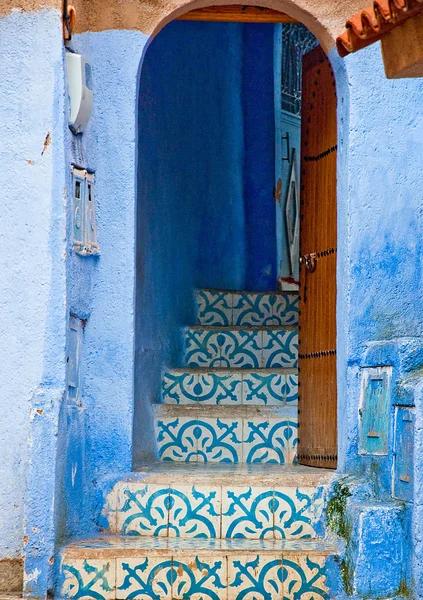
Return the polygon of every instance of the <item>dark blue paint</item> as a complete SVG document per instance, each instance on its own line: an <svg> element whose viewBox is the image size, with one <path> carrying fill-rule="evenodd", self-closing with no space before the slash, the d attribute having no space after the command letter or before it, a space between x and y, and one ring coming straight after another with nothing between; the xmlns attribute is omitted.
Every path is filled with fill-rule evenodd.
<svg viewBox="0 0 423 600"><path fill-rule="evenodd" d="M235 24L220 24L175 22L166 27L153 41L146 54L141 74L139 101L137 295L135 398L134 461L146 460L154 455L151 432L151 403L159 399L161 371L165 365L175 366L182 353L181 327L195 322L193 292L198 287L243 288L245 261L243 189L243 128L241 98L242 52L242 26Z"/></svg>
<svg viewBox="0 0 423 600"><path fill-rule="evenodd" d="M274 103L274 45L274 26L269 24L247 24L243 30L243 87L244 141L245 147L244 170L245 225L246 241L246 278L245 287L249 290L271 290L276 288L277 269L276 264L276 212L273 191L275 183L275 126Z"/></svg>

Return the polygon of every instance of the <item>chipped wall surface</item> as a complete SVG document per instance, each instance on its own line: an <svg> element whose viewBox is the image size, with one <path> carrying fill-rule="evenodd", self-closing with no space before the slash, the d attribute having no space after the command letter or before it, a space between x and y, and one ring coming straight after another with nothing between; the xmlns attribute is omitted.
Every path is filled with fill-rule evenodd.
<svg viewBox="0 0 423 600"><path fill-rule="evenodd" d="M2 483L0 494L0 558L17 558L23 556L24 514L29 517L24 501L32 457L30 416L33 399L39 389L64 388L66 315L65 308L65 240L63 122L63 86L61 23L60 13L55 10L44 10L39 12L13 13L0 19L0 79L1 83L0 108L0 175L2 191L0 277L0 371L1 393L0 432L0 475ZM47 470L49 457L45 455L43 468Z"/></svg>

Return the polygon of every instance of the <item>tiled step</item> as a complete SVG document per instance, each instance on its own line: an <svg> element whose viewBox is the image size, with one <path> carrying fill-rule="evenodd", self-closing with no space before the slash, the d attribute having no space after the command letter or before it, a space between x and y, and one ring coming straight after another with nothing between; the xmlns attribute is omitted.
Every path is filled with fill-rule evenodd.
<svg viewBox="0 0 423 600"><path fill-rule="evenodd" d="M298 397L298 374L297 369L261 369L257 370L245 369L226 369L182 368L180 369L172 369L164 373L162 384L162 402L166 404L211 404L230 405L237 404L282 406L287 405L296 405Z"/></svg>
<svg viewBox="0 0 423 600"><path fill-rule="evenodd" d="M167 537L273 539L301 539L314 538L323 531L322 517L327 487L334 477L333 472L314 469L309 474L306 467L286 467L274 465L269 474L264 472L261 465L251 465L249 472L241 467L213 469L210 465L190 465L166 465L162 464L118 482L108 496L104 513L109 524L109 531L123 535L133 535Z"/></svg>
<svg viewBox="0 0 423 600"><path fill-rule="evenodd" d="M286 406L282 408L270 406L266 407L248 406L242 404L237 406L171 405L160 404L154 407L157 446L160 460L167 461L200 462L259 463L268 462L280 464L296 463L297 434L298 428L297 408Z"/></svg>
<svg viewBox="0 0 423 600"><path fill-rule="evenodd" d="M245 326L298 325L298 292L289 293L269 292L249 292L214 290L198 290L196 294L198 323L202 325L229 326Z"/></svg>
<svg viewBox="0 0 423 600"><path fill-rule="evenodd" d="M319 540L292 541L288 540L224 540L167 538L117 537L104 537L72 543L63 549L61 554L60 579L56 596L67 600L88 597L100 600L127 600L135 598L157 600L244 600L253 598L271 600L298 600L302 598L329 600L330 594L326 586L327 570L332 568L330 557L338 553L337 547L327 542Z"/></svg>
<svg viewBox="0 0 423 600"><path fill-rule="evenodd" d="M217 327L195 326L187 329L185 333L186 363L189 367L213 367L257 369L262 368L296 368L298 360L298 333L297 328L292 326L276 327Z"/></svg>

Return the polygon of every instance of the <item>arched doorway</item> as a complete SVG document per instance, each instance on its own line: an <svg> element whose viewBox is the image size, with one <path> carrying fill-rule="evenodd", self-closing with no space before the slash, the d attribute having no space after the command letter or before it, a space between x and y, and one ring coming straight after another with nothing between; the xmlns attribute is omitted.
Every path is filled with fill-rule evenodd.
<svg viewBox="0 0 423 600"><path fill-rule="evenodd" d="M163 402L163 389L182 375L186 385L198 386L198 376L216 380L217 373L168 372L169 367L221 367L223 362L184 363L180 328L205 324L194 312L191 300L194 289L229 291L222 301L233 311L233 290L254 296L255 303L261 291L274 290L274 296L267 294L270 303L284 295L289 304L299 293L294 288L300 283L300 347L299 434L287 433L286 444L292 446L289 455L267 453L271 462L298 462L306 465L336 468L336 123L335 83L329 62L321 49L311 52L305 60L302 140L295 162L286 181L281 181L279 212L284 215L283 229L288 229L288 212L294 210L292 230L300 229L302 262L300 282L294 281L294 287L276 294L277 224L271 190L276 183L274 118L280 107L274 104L276 82L272 66L272 84L266 79L265 56L258 57L270 38L273 45L266 58L276 56L274 32L267 36L261 30L261 46L252 52L251 36L236 23L197 22L173 22L157 35L145 56L141 76L140 111L148 110L140 119L139 186L139 255L138 315L153 315L153 321L139 325L137 370L138 375L135 438L151 417L149 406ZM297 356L288 362L278 358L273 364L254 361L243 366L268 369L277 366L282 383L275 395L287 406L287 378L296 379ZM269 96L272 100L272 112L263 116ZM264 407L273 402L265 393L262 398ZM145 452L141 452L135 463L145 462ZM290 411L290 428L298 417ZM227 369L236 368L236 362L226 361ZM263 279L251 275L256 266ZM243 462L242 454L236 454L233 462ZM266 462L265 452L255 460ZM163 432L151 434L156 442ZM168 299L157 302L156 294ZM299 242L291 234L293 247ZM298 247L286 261L299 253ZM267 428L272 417L266 414ZM282 345L282 353L292 351ZM233 331L233 341L240 335ZM240 377L240 388L246 387Z"/></svg>

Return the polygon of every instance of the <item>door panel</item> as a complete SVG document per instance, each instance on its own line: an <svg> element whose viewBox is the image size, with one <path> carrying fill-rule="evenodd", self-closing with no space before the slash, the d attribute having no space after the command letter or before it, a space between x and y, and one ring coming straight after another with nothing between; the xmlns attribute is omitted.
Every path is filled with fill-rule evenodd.
<svg viewBox="0 0 423 600"><path fill-rule="evenodd" d="M315 270L307 269L303 258L300 269L299 366L299 432L298 463L307 465L330 468L337 468L337 392L336 369L336 247L337 241L336 218L336 147L337 141L335 81L329 61L321 48L317 47L303 57L301 166L301 214L300 255L315 254Z"/></svg>

